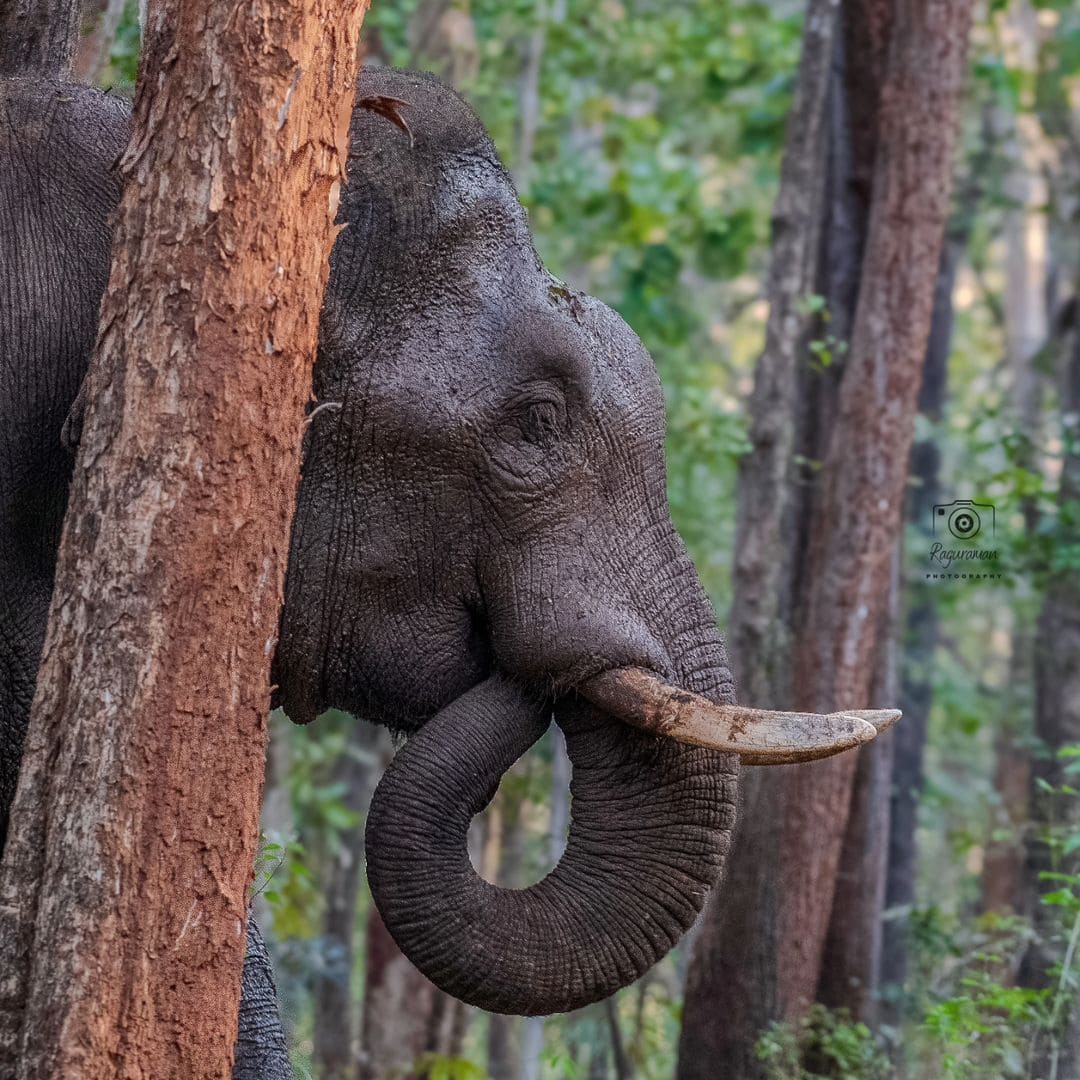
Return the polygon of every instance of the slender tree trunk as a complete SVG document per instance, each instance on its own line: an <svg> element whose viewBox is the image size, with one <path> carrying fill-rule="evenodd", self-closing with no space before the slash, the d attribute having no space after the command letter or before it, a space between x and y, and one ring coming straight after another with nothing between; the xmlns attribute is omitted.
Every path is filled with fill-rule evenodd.
<svg viewBox="0 0 1080 1080"><path fill-rule="evenodd" d="M627 1055L620 1024L616 1002L614 998L609 998L603 1003L612 1051L612 1055L615 1067L615 1080L633 1080L633 1071Z"/></svg>
<svg viewBox="0 0 1080 1080"><path fill-rule="evenodd" d="M843 43L836 51L831 113L830 193L823 266L819 269L828 303L828 333L833 341L850 344L861 288L880 129L880 101L895 13L882 0L863 0L845 15ZM848 1008L859 1019L870 1020L880 970L881 920L884 898L893 735L859 753L837 872L836 896L825 941L818 995L825 1005ZM890 597L875 626L873 705L895 705L897 692L896 633L901 547L899 533L890 555ZM836 422L845 357L817 383L817 428L812 446L815 461L824 459L829 451L826 436ZM801 560L793 622L804 607L812 585L805 551ZM806 488L800 520L809 533L820 489L814 483Z"/></svg>
<svg viewBox="0 0 1080 1080"><path fill-rule="evenodd" d="M0 0L0 76L31 74L63 78L69 74L78 40L80 16L80 0Z"/></svg>
<svg viewBox="0 0 1080 1080"><path fill-rule="evenodd" d="M276 633L302 431L354 83L356 46L365 0L286 0L238 7L230 0L176 0L155 6L139 78L131 143L120 165L127 184L117 217L111 273L60 555L48 631L0 883L0 1074L21 1078L114 1075L118 1060L130 1076L228 1078L232 1061L265 750L270 664Z"/></svg>
<svg viewBox="0 0 1080 1080"><path fill-rule="evenodd" d="M548 826L548 857L551 867L557 865L565 850L570 811L570 764L566 750L565 740L560 729L552 726L552 765L549 810L550 814ZM520 1044L520 1073L522 1080L540 1080L541 1070L541 1057L544 1045L544 1017L525 1017L521 1023L522 1033ZM618 1029L608 1027L614 1038L618 1033Z"/></svg>
<svg viewBox="0 0 1080 1080"><path fill-rule="evenodd" d="M515 1018L493 1013L489 1019L487 1046L488 1075L493 1078L497 1077L501 1080L516 1080L519 1075L516 1065L518 1053L514 1038L515 1030L518 1026Z"/></svg>
<svg viewBox="0 0 1080 1080"><path fill-rule="evenodd" d="M891 782L894 757L894 737L891 733L859 753L836 881L836 892L827 933L817 997L826 1006L847 1009L852 1016L867 1023L875 1022L881 972L882 916L885 906ZM871 705L884 708L898 701L897 630L899 607L901 548L898 543L893 550L888 600L880 618Z"/></svg>
<svg viewBox="0 0 1080 1080"><path fill-rule="evenodd" d="M535 24L525 44L524 61L519 87L519 117L513 173L518 190L524 194L528 192L534 159L536 135L539 127L541 112L541 76L548 24L562 22L566 16L566 0L541 0L537 7Z"/></svg>
<svg viewBox="0 0 1080 1080"><path fill-rule="evenodd" d="M1032 819L1027 848L1027 877L1033 923L1037 936L1021 963L1020 982L1030 987L1057 987L1059 995L1058 1030L1040 1038L1035 1061L1036 1075L1059 1078L1074 1077L1080 1069L1080 1017L1074 990L1064 989L1066 981L1053 970L1068 950L1068 941L1080 927L1076 912L1039 903L1039 896L1057 886L1040 879L1044 871L1080 875L1080 852L1055 853L1048 834L1055 832L1057 841L1080 834L1080 798L1060 793L1063 785L1075 786L1075 778L1066 771L1069 762L1058 756L1063 747L1080 745L1080 571L1068 566L1050 577L1038 623L1035 651L1036 693L1035 732L1040 744L1031 793ZM1058 527L1054 542L1057 551L1080 545L1080 436L1075 419L1080 413L1080 299L1074 301L1074 324L1061 401L1062 416L1073 418L1065 430L1066 455L1060 482ZM1073 956L1072 975L1077 962Z"/></svg>
<svg viewBox="0 0 1080 1080"><path fill-rule="evenodd" d="M81 82L97 83L108 65L111 51L125 7L125 0L93 0L92 4L84 4L83 21L87 25L79 42L74 64L74 76Z"/></svg>
<svg viewBox="0 0 1080 1080"><path fill-rule="evenodd" d="M400 951L381 920L376 907L372 905L369 912L367 931L365 1000L362 1021L362 1047L358 1080L422 1080L425 1071L418 1067L427 1053L442 1057L459 1057L465 1032L466 1006L440 991L422 975Z"/></svg>
<svg viewBox="0 0 1080 1080"><path fill-rule="evenodd" d="M1040 133L1034 115L1011 114L997 117L1000 128L1016 134L1005 147L1010 168L1004 186L1010 206L1004 217L1005 269L1004 312L1007 362L1011 378L1010 409L1014 431L1021 438L1014 464L1031 472L1038 471L1043 381L1038 363L1048 335L1047 288L1048 256L1046 206L1049 192L1041 175ZM988 841L981 881L981 900L984 911L1021 912L1024 908L1024 825L1029 819L1028 790L1031 778L1030 727L1035 628L1019 603L1014 608L1009 681L995 735L994 790L998 797L994 836ZM1033 75L1037 34L1033 12L1018 4L1011 22L1015 55L1009 60ZM1039 509L1034 496L1020 498L1027 538L1033 538L1038 528Z"/></svg>
<svg viewBox="0 0 1080 1080"><path fill-rule="evenodd" d="M479 68L479 49L468 0L458 0L454 3L444 0L421 0L409 21L408 36L411 58L411 65L434 71L442 78L458 89L463 89L476 78Z"/></svg>
<svg viewBox="0 0 1080 1080"><path fill-rule="evenodd" d="M343 789L343 803L357 818L357 823L342 833L329 861L320 967L313 986L314 1022L314 1062L319 1080L352 1080L356 1070L351 1028L353 1011L351 985L354 962L354 929L364 853L364 814L383 766L392 755L386 730L370 724L357 722L350 733L350 738L332 772L330 783Z"/></svg>
<svg viewBox="0 0 1080 1080"><path fill-rule="evenodd" d="M426 1055L460 1057L472 1009L444 993L422 975L402 953L388 931L373 903L367 915L364 999L360 1019L360 1062L355 1074L359 1080L422 1080L427 1073L417 1067ZM501 852L502 815L494 807L488 812L483 833L470 837L470 853L486 879L494 881ZM505 1026L495 1037L494 1056L509 1052L509 1032ZM513 1076L511 1070L501 1074L491 1067L491 1075ZM516 1018L492 1016L492 1020L512 1021ZM504 793L496 793L496 803L502 804ZM493 1053L490 1030L488 1053Z"/></svg>
<svg viewBox="0 0 1080 1080"><path fill-rule="evenodd" d="M486 839L482 876L485 880L504 885L516 884L516 870L522 859L522 839L521 798L510 798L505 786L497 792L492 806L488 813L489 833ZM500 1014L492 1014L489 1018L487 1042L488 1076L502 1080L521 1080L521 1036L523 1024L521 1018Z"/></svg>
<svg viewBox="0 0 1080 1080"><path fill-rule="evenodd" d="M778 673L788 650L780 609L788 560L786 546L790 512L799 366L805 362L805 344L815 320L808 299L816 290L820 236L826 197L826 149L828 141L828 106L834 45L840 21L836 0L812 0L809 6L795 100L789 121L780 185L773 216L773 237L769 286L770 307L764 351L757 365L749 408L751 419L749 437L754 451L741 459L739 475L735 575L737 586L729 624L728 643L743 699L764 707L775 704L782 679Z"/></svg>
<svg viewBox="0 0 1080 1080"><path fill-rule="evenodd" d="M268 730L268 748L259 828L267 840L280 845L283 850L296 838L295 823L288 778L291 761L290 733L291 723L282 711L277 710L270 715ZM272 909L265 898L263 889L254 897L252 903L252 914L259 926L268 932L273 923ZM268 889L274 889L274 884L269 884ZM274 874L280 871L275 867Z"/></svg>
<svg viewBox="0 0 1080 1080"><path fill-rule="evenodd" d="M1043 1035L1033 1049L1032 1074L1058 1080L1080 1075L1080 1009L1075 984L1080 948L1080 924L1075 911L1041 903L1041 897L1062 883L1041 878L1048 871L1080 876L1080 851L1053 847L1080 834L1080 798L1061 791L1062 786L1076 788L1076 775L1066 772L1069 761L1059 755L1064 747L1080 745L1080 572L1066 553L1057 567L1049 567L1035 641L1035 741L1025 873L1026 910L1030 913L1036 935L1021 964L1018 981L1024 986L1054 989L1056 1029ZM1076 179L1080 174L1080 123L1063 99L1044 102L1040 108L1041 136L1054 144L1057 168L1050 174L1051 284L1058 305L1049 334L1049 354L1058 356L1061 370L1059 401L1064 451L1053 545L1054 556L1080 549L1080 343L1080 263L1077 259L1079 237L1076 207ZM1061 77L1060 56L1052 46L1039 55L1040 72L1052 79ZM1065 968L1060 975L1053 971L1055 962Z"/></svg>
<svg viewBox="0 0 1080 1080"><path fill-rule="evenodd" d="M912 581L908 587L903 646L905 661L898 697L905 718L895 730L885 898L886 918L883 927L881 982L899 987L906 980L910 929L910 914L915 898L917 812L924 780L924 753L933 694L932 673L939 632L937 605L934 589L923 581ZM942 421L946 397L948 362L953 330L953 288L970 226L971 213L964 214L946 240L938 270L931 327L919 399L919 412L934 424ZM913 481L908 494L908 522L928 536L933 505L939 501L940 450L934 437L914 442L909 470Z"/></svg>

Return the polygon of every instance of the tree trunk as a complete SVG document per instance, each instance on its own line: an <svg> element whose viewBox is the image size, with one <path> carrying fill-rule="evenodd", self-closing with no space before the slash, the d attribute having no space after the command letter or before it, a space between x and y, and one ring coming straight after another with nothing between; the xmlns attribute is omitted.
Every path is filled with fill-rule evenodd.
<svg viewBox="0 0 1080 1080"><path fill-rule="evenodd" d="M620 1025L617 1006L615 997L604 1000L603 1004L608 1030L615 1070L615 1080L633 1080L633 1070L627 1055Z"/></svg>
<svg viewBox="0 0 1080 1080"><path fill-rule="evenodd" d="M32 74L50 77L64 77L69 76L79 34L80 0L0 0L0 76Z"/></svg>
<svg viewBox="0 0 1080 1080"><path fill-rule="evenodd" d="M834 353L840 353L853 319L869 204L876 130L874 123L887 19L872 1L844 7L816 2L808 8L795 106L791 115L774 220L769 323L750 405L752 453L741 460L738 494L735 595L728 636L742 699L782 708L792 697L790 666L794 617L805 589L803 541L812 505L814 468L795 464L820 461L835 409L841 356L830 366L811 365L810 340L832 338ZM776 924L783 873L775 860L761 860L759 852L778 848L787 782L783 769L746 772L740 833L730 859L726 887L708 908L691 951L679 1061L679 1080L711 1077L711 1061L723 1061L735 1077L758 1075L755 1039L777 1014ZM816 295L826 303L824 315L808 300ZM713 1021L718 1011L728 1018L722 1026Z"/></svg>
<svg viewBox="0 0 1080 1080"><path fill-rule="evenodd" d="M132 140L119 166L128 183L116 219L112 269L58 566L50 620L0 886L0 1073L21 1078L115 1075L117 1060L131 1076L228 1077L232 1060L265 749L270 663L276 635L302 431L355 77L356 42L365 0L281 0L238 7L229 0L175 0L154 7L135 103Z"/></svg>
<svg viewBox="0 0 1080 1080"><path fill-rule="evenodd" d="M859 753L836 881L836 895L830 916L817 995L825 1006L847 1009L853 1017L869 1024L876 1020L878 989L881 975L882 919L885 903L891 782L894 756L894 737L891 733ZM897 627L899 608L901 548L898 543L893 550L888 599L876 632L878 652L870 703L884 708L898 701Z"/></svg>
<svg viewBox="0 0 1080 1080"><path fill-rule="evenodd" d="M1065 567L1049 577L1037 628L1035 647L1035 733L1039 744L1031 791L1031 824L1028 831L1026 877L1030 909L1036 935L1023 960L1019 976L1022 986L1057 988L1057 1031L1041 1033L1035 1051L1035 1075L1063 1078L1076 1076L1080 1067L1080 1015L1074 989L1061 990L1065 979L1053 970L1067 952L1070 936L1074 953L1080 918L1072 908L1048 906L1038 898L1061 884L1040 878L1045 871L1080 876L1080 852L1054 847L1080 834L1080 797L1061 792L1063 785L1076 786L1076 777L1065 771L1070 763L1058 755L1063 748L1080 745L1080 572L1066 560ZM1054 550L1065 551L1080 547L1080 439L1075 418L1080 414L1080 297L1073 301L1073 328L1061 399L1062 416L1068 418L1064 441L1067 448L1061 476Z"/></svg>
<svg viewBox="0 0 1080 1080"><path fill-rule="evenodd" d="M754 451L741 459L739 471L735 575L736 586L727 639L742 699L762 707L775 707L787 648L780 608L783 599L791 505L791 475L795 441L798 373L814 318L807 300L816 290L820 235L826 200L826 158L829 92L835 39L840 21L835 0L811 0L806 17L806 29L793 109L789 118L780 185L773 216L773 237L768 292L770 303L764 351L757 364L749 410L751 419L749 436Z"/></svg>
<svg viewBox="0 0 1080 1080"><path fill-rule="evenodd" d="M456 1057L460 1055L465 1031L466 1006L445 994L426 979L401 952L387 930L373 903L369 911L367 933L365 998L362 1025L362 1049L358 1080L421 1080L426 1072L420 1066L425 1055Z"/></svg>
<svg viewBox="0 0 1080 1080"><path fill-rule="evenodd" d="M517 884L517 871L523 856L522 799L512 795L509 788L505 785L499 789L487 814L489 831L486 840L481 876L487 881L510 886ZM521 1039L523 1028L523 1018L502 1014L490 1014L486 1045L488 1076L502 1080L521 1080Z"/></svg>
<svg viewBox="0 0 1080 1080"><path fill-rule="evenodd" d="M319 1080L351 1080L356 1071L352 1042L352 1004L351 985L355 951L353 942L364 850L364 814L383 766L393 755L387 730L371 724L356 722L347 744L332 772L329 783L342 786L344 805L357 816L357 824L343 831L329 861L321 961L313 986L314 1026L313 1060Z"/></svg>
<svg viewBox="0 0 1080 1080"><path fill-rule="evenodd" d="M1010 409L1013 428L1021 441L1015 452L1015 465L1031 472L1038 471L1043 380L1038 365L1048 335L1047 290L1048 257L1046 207L1050 195L1042 175L1041 136L1035 116L998 111L997 122L1001 130L1015 134L1004 147L1009 167L1003 191L1010 204L1003 221L1005 260L1004 312L1007 362L1011 378ZM984 911L1021 913L1024 909L1024 825L1029 819L1028 787L1031 779L1030 726L1035 629L1021 605L1014 605L1009 678L1001 712L996 719L994 789L998 799L993 834L987 844L981 880L981 900ZM1034 77L1037 30L1033 11L1020 4L1010 20L1012 49L1009 61ZM1020 497L1026 536L1033 540L1038 528L1039 510L1036 498L1031 495Z"/></svg>
<svg viewBox="0 0 1080 1080"><path fill-rule="evenodd" d="M570 778L571 768L567 753L565 739L560 729L553 727L551 737L552 760L548 831L548 858L552 868L558 864L565 850L567 833L570 817ZM522 1080L540 1080L542 1069L541 1058L544 1046L544 1016L529 1016L521 1021L519 1069ZM614 1037L618 1028L608 1028Z"/></svg>
<svg viewBox="0 0 1080 1080"><path fill-rule="evenodd" d="M813 510L806 576L808 591L794 650L795 707L818 711L865 706L870 701L877 619L888 595L890 562L900 529L920 375L930 328L934 286L949 199L955 139L971 15L971 1L915 0L897 4L881 101L872 206L851 347L840 387L838 411ZM782 989L781 1014L792 1019L815 997L857 755L849 755L791 772L785 828L778 859L787 872L780 921L779 983Z"/></svg>
<svg viewBox="0 0 1080 1080"><path fill-rule="evenodd" d="M520 1026L518 1018L507 1016L503 1014L490 1014L486 1049L487 1053L488 1076L502 1080L517 1080L520 1074L517 1066L519 1051L516 1043L515 1034Z"/></svg>
<svg viewBox="0 0 1080 1080"><path fill-rule="evenodd" d="M924 753L933 694L932 674L939 633L937 606L933 586L914 580L907 588L907 609L903 637L905 664L898 694L904 720L895 730L885 896L886 918L883 927L881 983L899 986L906 980L911 911L915 898L917 813L924 780ZM966 213L946 240L938 270L931 327L919 399L919 412L934 424L942 420L946 398L948 363L953 331L953 293L956 275L969 232L971 215ZM908 491L908 521L928 537L933 505L939 501L940 450L934 438L914 442L909 473L915 482Z"/></svg>
<svg viewBox="0 0 1080 1080"><path fill-rule="evenodd" d="M421 0L410 18L408 28L408 40L410 51L410 66L432 71L456 88L463 91L475 78L479 69L479 48L468 0L450 3L445 0Z"/></svg>
<svg viewBox="0 0 1080 1080"><path fill-rule="evenodd" d="M844 36L834 25L823 49L823 27L838 17L832 5L812 5L777 208L786 207L788 177L806 175L793 222L804 253L824 214L830 223L813 255L820 275L801 274L793 288L770 279L770 328L752 403L752 452L740 472L738 558L731 641L742 692L775 706L857 707L869 701L874 660L899 529L914 411L947 202L970 4L868 0L844 6ZM754 1041L772 1019L792 1018L817 994L823 950L850 803L855 757L748 777L741 835L735 847L723 896L708 909L688 974L678 1080L710 1077L718 1061L732 1078L761 1075ZM827 296L836 353L852 325L849 354L803 392L808 368L798 323L783 311L815 291ZM810 434L829 433L828 450L802 454L826 462L800 493L789 457ZM830 198L808 200L820 171L812 154L824 139L828 121ZM820 110L815 134L805 102L822 99L831 64L837 68L827 115ZM774 232L773 264L788 272L800 263L786 252L787 232ZM793 649L785 647L782 617L798 613ZM771 372L774 383L771 401L758 391ZM796 548L807 528L811 535L808 551ZM818 82L805 81L816 60ZM776 358L779 347L791 353L786 363ZM793 684L782 674L794 667Z"/></svg>
<svg viewBox="0 0 1080 1080"><path fill-rule="evenodd" d="M111 51L125 9L125 0L94 0L84 6L83 19L89 25L79 42L74 64L75 78L82 82L97 83L108 65Z"/></svg>
<svg viewBox="0 0 1080 1080"><path fill-rule="evenodd" d="M833 908L819 994L824 1003L848 1008L853 1015L867 1023L876 1021L882 982L902 982L906 971L906 930L915 884L915 834L931 696L930 675L937 643L937 611L932 588L919 580L908 586L907 621L902 630L906 672L902 684L895 657L898 644L888 619L880 647L884 662L883 683L873 696L878 704L901 702L905 721L889 737L860 756L837 886L841 893ZM953 290L957 271L972 226L981 178L969 178L942 248L934 291L930 331L917 410L934 423L942 419L953 322ZM906 510L909 522L926 532L933 504L938 501L939 451L930 439L913 445L909 473L917 482L909 487ZM893 619L898 617L902 556L899 542L893 555ZM980 152L971 168L986 164Z"/></svg>

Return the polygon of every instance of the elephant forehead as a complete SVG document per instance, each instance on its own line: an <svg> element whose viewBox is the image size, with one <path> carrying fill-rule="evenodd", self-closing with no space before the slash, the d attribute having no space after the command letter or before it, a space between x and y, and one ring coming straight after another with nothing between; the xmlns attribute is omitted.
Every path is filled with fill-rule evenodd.
<svg viewBox="0 0 1080 1080"><path fill-rule="evenodd" d="M535 252L525 216L508 183L487 177L483 186L462 190L454 183L448 183L436 200L431 231L416 244L416 254L431 272L449 274L462 283L484 281L484 297L540 286L544 273Z"/></svg>
<svg viewBox="0 0 1080 1080"><path fill-rule="evenodd" d="M578 421L590 417L598 422L649 429L662 425L663 401L655 366L646 350L617 314L589 296L577 296L570 305L563 299L564 288L545 276L521 275L511 290L496 266L479 269L466 287L459 282L454 290L424 298L424 309L411 311L408 318L395 319L394 347L379 352L362 383L382 416L430 433L453 423L480 423L527 392L536 393L542 383L558 388Z"/></svg>

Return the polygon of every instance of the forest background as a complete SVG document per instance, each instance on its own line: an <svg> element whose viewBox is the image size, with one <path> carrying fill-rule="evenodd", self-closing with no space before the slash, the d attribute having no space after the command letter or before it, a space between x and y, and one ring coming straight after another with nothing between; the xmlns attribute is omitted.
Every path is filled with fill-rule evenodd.
<svg viewBox="0 0 1080 1080"><path fill-rule="evenodd" d="M948 225L909 479L909 520L898 551L883 665L907 714L880 797L893 818L877 824L883 885L870 913L876 952L859 992L822 987L821 1004L796 1023L762 1023L739 1033L748 1058L737 1074L769 1077L1074 1077L1080 923L1080 797L1072 786L1080 769L1080 400L1080 15L1068 0L1004 0L976 5ZM660 368L668 404L669 491L673 514L725 625L735 589L736 509L741 464L751 449L749 404L770 305L770 232L810 3L719 0L376 0L364 28L365 61L434 70L464 93L489 127L527 208L539 252L554 274L616 307L644 340ZM686 977L700 933L618 998L565 1017L526 1020L482 1015L438 994L399 954L377 918L363 879L363 827L367 798L394 749L383 732L333 712L306 730L275 716L255 903L273 951L298 1076L526 1080L734 1076L692 1050L683 1023L725 1025L729 1013L705 980ZM567 823L566 754L548 738L515 768L473 831L474 862L489 879L516 886L538 879L558 856ZM87 0L78 73L107 87L133 84L139 43L136 4ZM973 500L998 555L989 574L929 579L933 505ZM826 387L841 379L849 342L827 296L809 288L798 298L803 376ZM807 455L793 463L801 483L812 485L822 461Z"/></svg>

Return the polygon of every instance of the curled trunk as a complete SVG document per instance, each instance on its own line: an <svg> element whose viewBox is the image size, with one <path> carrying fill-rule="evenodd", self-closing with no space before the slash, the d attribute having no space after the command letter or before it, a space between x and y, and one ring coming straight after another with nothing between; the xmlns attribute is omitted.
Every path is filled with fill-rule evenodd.
<svg viewBox="0 0 1080 1080"><path fill-rule="evenodd" d="M543 881L522 890L501 889L481 879L470 862L466 841L469 822L493 797L501 776L547 729L553 706L503 677L495 674L439 712L399 753L377 789L368 818L369 877L374 898L392 935L409 958L443 990L490 1011L538 1015L575 1009L604 998L636 978L671 949L694 920L723 866L735 813L736 765L732 756L639 733L573 696L554 704L555 719L565 733L572 767L572 815L566 852Z"/></svg>

